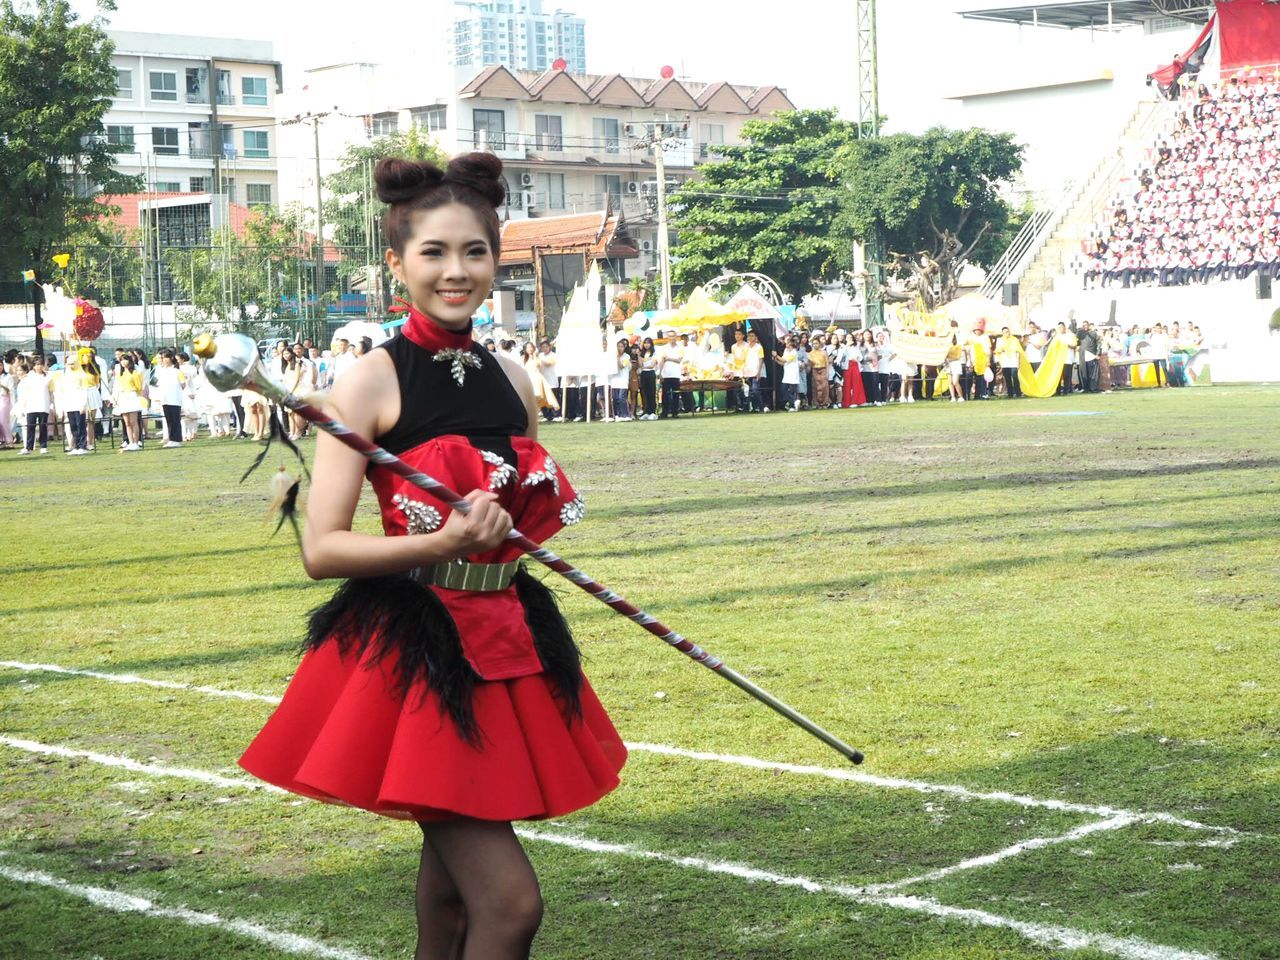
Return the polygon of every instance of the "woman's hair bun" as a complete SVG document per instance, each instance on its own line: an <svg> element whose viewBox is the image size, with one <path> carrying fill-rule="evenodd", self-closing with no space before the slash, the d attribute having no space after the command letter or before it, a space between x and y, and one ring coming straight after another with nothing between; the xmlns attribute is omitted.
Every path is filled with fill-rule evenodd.
<svg viewBox="0 0 1280 960"><path fill-rule="evenodd" d="M507 187L502 175L502 160L492 153L474 152L457 156L450 161L444 175L445 179L473 190L497 209L503 204L507 196Z"/></svg>
<svg viewBox="0 0 1280 960"><path fill-rule="evenodd" d="M380 160L373 171L379 200L389 204L404 203L413 200L439 185L445 179L445 172L433 164L413 161L393 157Z"/></svg>

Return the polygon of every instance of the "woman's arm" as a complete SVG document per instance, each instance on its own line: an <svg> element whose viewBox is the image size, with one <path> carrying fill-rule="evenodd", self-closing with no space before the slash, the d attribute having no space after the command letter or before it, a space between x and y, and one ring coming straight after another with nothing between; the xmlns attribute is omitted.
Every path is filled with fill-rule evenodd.
<svg viewBox="0 0 1280 960"><path fill-rule="evenodd" d="M499 363L523 402L527 413L527 423L526 436L536 441L541 412L530 376L522 365L504 356L498 355Z"/></svg>
<svg viewBox="0 0 1280 960"><path fill-rule="evenodd" d="M311 578L368 577L403 572L426 564L446 562L497 547L511 528L511 517L496 504L496 495L476 490L467 496L474 506L467 516L453 510L441 529L433 533L390 537L354 533L350 528L362 487L367 463L363 456L326 433L319 434L302 543L304 567ZM393 365L385 352L377 352L365 363L354 366L337 386L326 405L336 417L361 436L372 438L391 428L399 414L398 384Z"/></svg>

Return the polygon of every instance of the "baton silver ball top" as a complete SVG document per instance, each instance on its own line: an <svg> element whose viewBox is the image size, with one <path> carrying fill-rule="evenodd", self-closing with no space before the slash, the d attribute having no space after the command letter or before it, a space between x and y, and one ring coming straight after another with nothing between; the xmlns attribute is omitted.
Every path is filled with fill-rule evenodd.
<svg viewBox="0 0 1280 960"><path fill-rule="evenodd" d="M207 334L201 334L193 345L194 351L203 358L206 377L213 386L223 392L234 389L241 389L257 372L262 372L260 356L255 342L242 334L227 333L219 335L215 341Z"/></svg>

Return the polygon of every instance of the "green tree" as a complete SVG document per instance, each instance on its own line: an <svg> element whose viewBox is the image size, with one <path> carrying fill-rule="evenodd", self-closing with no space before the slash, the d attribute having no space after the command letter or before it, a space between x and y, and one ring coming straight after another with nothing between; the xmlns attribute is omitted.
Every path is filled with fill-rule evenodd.
<svg viewBox="0 0 1280 960"><path fill-rule="evenodd" d="M247 221L243 238L228 228L215 234L209 246L186 248L168 248L163 254L165 265L176 287L190 304L185 317L196 325L236 331L257 337L268 335L284 320L296 318L296 293L302 284L302 273L312 268L308 253L309 241L300 224L305 212L294 206L281 211L261 209Z"/></svg>
<svg viewBox="0 0 1280 960"><path fill-rule="evenodd" d="M66 0L34 0L20 6L12 0L0 0L0 181L5 187L0 193L0 275L14 277L23 270L35 270L37 282L48 278L51 258L82 225L101 216L105 210L91 198L99 190L114 194L134 192L140 187L138 180L115 172L112 157L120 148L106 143L102 123L116 88L116 73L111 61L112 48L100 17L81 23ZM35 306L36 350L43 351L39 300ZM99 0L100 11L115 9L110 0Z"/></svg>
<svg viewBox="0 0 1280 960"><path fill-rule="evenodd" d="M742 128L743 145L716 146L721 160L699 166L697 178L684 185L669 199L673 223L680 236L674 251L673 280L687 289L727 271L760 272L770 276L799 303L801 297L814 291L818 284L837 278L849 265L849 245L833 234L839 207L839 177L830 164L833 154L856 138L856 125L839 119L833 109L780 112L774 118L747 121Z"/></svg>
<svg viewBox="0 0 1280 960"><path fill-rule="evenodd" d="M139 303L141 298L143 265L138 231L127 229L117 224L96 221L77 225L78 229L69 237L66 249L72 255L65 276L65 284L70 291L105 307Z"/></svg>
<svg viewBox="0 0 1280 960"><path fill-rule="evenodd" d="M338 171L325 177L323 183L327 196L324 202L324 221L332 231L333 242L341 251L348 271L379 262L384 246L380 233L380 219L385 206L377 198L373 178L373 170L379 160L388 157L400 157L417 161L428 161L444 167L450 158L423 129L415 124L406 131L381 136L366 143L349 146L340 158Z"/></svg>
<svg viewBox="0 0 1280 960"><path fill-rule="evenodd" d="M999 257L1018 228L1023 214L1010 207L1001 192L1021 168L1024 147L1014 142L1013 135L974 128L955 131L937 127L920 134L902 134L849 142L836 153L833 170L844 183L837 233L848 241L865 242L878 231L886 257L884 265L888 282L881 286L881 297L888 302L921 302L929 311L955 297L959 272L967 262L986 267Z"/></svg>

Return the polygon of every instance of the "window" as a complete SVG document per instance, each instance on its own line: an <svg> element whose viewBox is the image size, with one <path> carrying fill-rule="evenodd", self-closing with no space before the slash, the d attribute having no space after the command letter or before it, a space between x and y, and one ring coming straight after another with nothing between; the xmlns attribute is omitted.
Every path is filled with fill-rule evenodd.
<svg viewBox="0 0 1280 960"><path fill-rule="evenodd" d="M618 154L620 150L620 127L619 120L615 118L593 118L593 134L595 149L602 150L608 154Z"/></svg>
<svg viewBox="0 0 1280 960"><path fill-rule="evenodd" d="M229 201L235 202L235 178L222 178L222 193L226 195Z"/></svg>
<svg viewBox="0 0 1280 960"><path fill-rule="evenodd" d="M247 207L255 207L270 206L272 201L270 184L249 183L245 185Z"/></svg>
<svg viewBox="0 0 1280 960"><path fill-rule="evenodd" d="M193 193L208 193L211 186L211 177L204 176L192 177L189 180L189 191Z"/></svg>
<svg viewBox="0 0 1280 960"><path fill-rule="evenodd" d="M621 177L616 175L595 175L595 193L600 196L602 204L606 196L610 198L610 202L615 210L621 206L622 194L622 184Z"/></svg>
<svg viewBox="0 0 1280 960"><path fill-rule="evenodd" d="M232 82L230 70L216 70L216 85L217 103L220 105L234 105L236 101L232 91Z"/></svg>
<svg viewBox="0 0 1280 960"><path fill-rule="evenodd" d="M179 155L178 138L178 129L174 127L152 127L152 154Z"/></svg>
<svg viewBox="0 0 1280 960"><path fill-rule="evenodd" d="M560 153L563 149L562 118L558 115L535 114L536 149Z"/></svg>
<svg viewBox="0 0 1280 960"><path fill-rule="evenodd" d="M133 99L134 95L133 90L132 71L127 69L116 69L116 76L117 87L115 96L120 99Z"/></svg>
<svg viewBox="0 0 1280 960"><path fill-rule="evenodd" d="M208 81L208 68L200 68L187 68L185 73L186 77L186 102L194 104L204 104L209 102Z"/></svg>
<svg viewBox="0 0 1280 960"><path fill-rule="evenodd" d="M154 101L167 101L174 102L178 101L177 86L177 75L173 72L150 71L149 78L150 98Z"/></svg>
<svg viewBox="0 0 1280 960"><path fill-rule="evenodd" d="M178 193L182 192L180 182L172 181L155 181L153 185L153 191L158 192Z"/></svg>
<svg viewBox="0 0 1280 960"><path fill-rule="evenodd" d="M371 124L371 135L376 137L394 134L398 132L398 113L391 112L374 115Z"/></svg>
<svg viewBox="0 0 1280 960"><path fill-rule="evenodd" d="M241 78L242 99L243 105L255 105L264 106L268 105L267 84L266 78L245 76Z"/></svg>
<svg viewBox="0 0 1280 960"><path fill-rule="evenodd" d="M700 159L718 158L719 154L715 151L714 146L725 144L725 128L723 124L702 123L700 127L700 146L699 155Z"/></svg>
<svg viewBox="0 0 1280 960"><path fill-rule="evenodd" d="M267 131L245 130L243 138L244 148L244 157L249 158L269 158L269 143Z"/></svg>
<svg viewBox="0 0 1280 960"><path fill-rule="evenodd" d="M130 125L108 125L106 128L108 144L117 145L128 148L131 152L134 146L134 128Z"/></svg>
<svg viewBox="0 0 1280 960"><path fill-rule="evenodd" d="M536 205L555 210L565 210L565 174L536 174L536 180L538 193Z"/></svg>
<svg viewBox="0 0 1280 960"><path fill-rule="evenodd" d="M484 150L504 150L506 145L505 128L505 113L500 110L485 110L477 109L473 110L474 144L477 148Z"/></svg>
<svg viewBox="0 0 1280 960"><path fill-rule="evenodd" d="M429 131L438 131L446 129L447 113L447 106L431 106L419 108L411 112L412 122L423 129Z"/></svg>
<svg viewBox="0 0 1280 960"><path fill-rule="evenodd" d="M188 123L188 155L194 158L208 158L212 156L211 125L203 122Z"/></svg>

